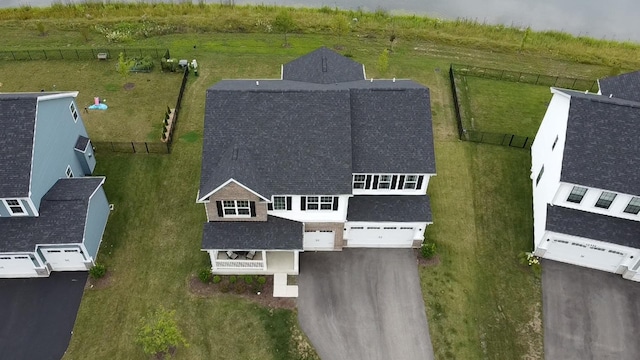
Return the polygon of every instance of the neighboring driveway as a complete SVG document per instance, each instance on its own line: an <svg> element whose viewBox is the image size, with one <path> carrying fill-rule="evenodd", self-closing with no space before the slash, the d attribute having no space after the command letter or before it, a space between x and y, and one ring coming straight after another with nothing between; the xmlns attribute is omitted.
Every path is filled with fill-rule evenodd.
<svg viewBox="0 0 640 360"><path fill-rule="evenodd" d="M87 278L87 272L57 272L46 278L20 279L0 279L0 358L8 360L30 359L47 360L60 360L67 349Z"/></svg>
<svg viewBox="0 0 640 360"><path fill-rule="evenodd" d="M545 360L636 360L640 358L640 342L637 337L640 332L640 283L627 280L618 275L543 259L543 273L542 277L543 297Z"/></svg>
<svg viewBox="0 0 640 360"><path fill-rule="evenodd" d="M300 255L300 265L298 309L300 325L323 360L346 359L352 360L433 359L433 354L414 252L410 249L346 249L341 252L330 252L304 253Z"/></svg>

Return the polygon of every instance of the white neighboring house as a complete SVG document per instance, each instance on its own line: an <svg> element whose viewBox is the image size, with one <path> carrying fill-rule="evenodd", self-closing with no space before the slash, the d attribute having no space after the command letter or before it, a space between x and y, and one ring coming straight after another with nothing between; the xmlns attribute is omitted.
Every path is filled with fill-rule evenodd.
<svg viewBox="0 0 640 360"><path fill-rule="evenodd" d="M421 247L427 224L432 222L429 198L426 193L430 177L436 175L429 91L426 87L409 80L366 80L364 66L326 48L322 48L282 66L281 80L222 80L207 90L201 180L197 201L205 205L207 220L204 226L202 248L210 256L213 274L297 274L299 270L299 253L303 251L338 251L346 247L397 248Z"/></svg>
<svg viewBox="0 0 640 360"><path fill-rule="evenodd" d="M544 258L619 274L628 279L640 282L640 183L638 176L640 169L640 71L599 80L600 91L597 95L555 88L551 89L553 96L531 149L532 159L531 177L533 182L534 243L535 254Z"/></svg>

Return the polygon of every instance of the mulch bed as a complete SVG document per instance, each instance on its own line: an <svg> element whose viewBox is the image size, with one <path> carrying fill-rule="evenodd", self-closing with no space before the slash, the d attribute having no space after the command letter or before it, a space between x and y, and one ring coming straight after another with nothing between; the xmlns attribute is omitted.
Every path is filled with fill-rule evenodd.
<svg viewBox="0 0 640 360"><path fill-rule="evenodd" d="M108 272L107 270L106 275L99 279L95 279L90 276L88 278L86 285L85 284L85 289L101 289L108 288L112 283L112 274L109 270Z"/></svg>
<svg viewBox="0 0 640 360"><path fill-rule="evenodd" d="M273 297L273 276L266 276L266 283L258 290L257 284L249 285L245 284L242 276L238 276L238 281L234 284L228 284L228 278L217 284L210 283L206 284L201 281L195 276L191 276L188 281L188 287L190 292L196 296L207 297L221 296L224 295L240 297L259 304L266 307L273 308L296 309L296 302L295 298L283 298Z"/></svg>
<svg viewBox="0 0 640 360"><path fill-rule="evenodd" d="M423 267L427 267L436 266L440 264L440 260L439 255L436 255L428 259L425 259L421 254L420 249L414 249L414 253L416 256L418 265Z"/></svg>

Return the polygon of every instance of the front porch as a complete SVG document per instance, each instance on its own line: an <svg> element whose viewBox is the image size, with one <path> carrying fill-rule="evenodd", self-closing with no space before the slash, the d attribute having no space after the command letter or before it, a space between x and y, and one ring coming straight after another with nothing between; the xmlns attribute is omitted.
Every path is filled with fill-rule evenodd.
<svg viewBox="0 0 640 360"><path fill-rule="evenodd" d="M285 273L289 275L297 275L299 272L299 251L249 250L228 250L208 250L211 261L213 274L229 275L238 274L265 275L271 275L277 273ZM250 252L255 252L251 260Z"/></svg>

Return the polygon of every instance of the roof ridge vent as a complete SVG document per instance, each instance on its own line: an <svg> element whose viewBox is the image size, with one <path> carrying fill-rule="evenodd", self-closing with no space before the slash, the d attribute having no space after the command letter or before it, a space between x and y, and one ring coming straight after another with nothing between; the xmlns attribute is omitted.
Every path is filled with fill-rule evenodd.
<svg viewBox="0 0 640 360"><path fill-rule="evenodd" d="M328 64L327 58L328 57L324 56L322 58L322 72L328 72L328 68L327 70Z"/></svg>
<svg viewBox="0 0 640 360"><path fill-rule="evenodd" d="M238 158L239 150L236 146L233 151L232 160L237 160Z"/></svg>

